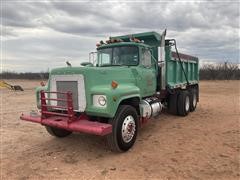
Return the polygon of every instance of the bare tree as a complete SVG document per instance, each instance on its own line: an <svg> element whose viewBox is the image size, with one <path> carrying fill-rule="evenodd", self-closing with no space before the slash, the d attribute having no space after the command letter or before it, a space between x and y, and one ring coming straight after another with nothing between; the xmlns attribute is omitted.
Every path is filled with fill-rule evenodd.
<svg viewBox="0 0 240 180"><path fill-rule="evenodd" d="M203 80L239 80L240 78L240 71L239 66L238 64L228 63L226 60L226 62L214 65L210 64L204 65L203 66L200 70L200 79Z"/></svg>

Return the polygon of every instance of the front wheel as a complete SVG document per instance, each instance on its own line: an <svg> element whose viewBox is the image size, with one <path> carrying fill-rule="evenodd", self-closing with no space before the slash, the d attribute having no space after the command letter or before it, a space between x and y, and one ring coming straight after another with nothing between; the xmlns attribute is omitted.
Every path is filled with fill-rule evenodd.
<svg viewBox="0 0 240 180"><path fill-rule="evenodd" d="M112 151L121 152L123 152L129 150L134 144L137 136L138 128L138 115L135 108L131 106L127 105L120 105L115 116L115 117L109 120L109 123L112 124L112 132L111 134L107 136L107 141L109 146Z"/></svg>
<svg viewBox="0 0 240 180"><path fill-rule="evenodd" d="M72 132L67 130L53 127L49 126L45 126L45 127L47 131L47 132L53 136L61 138L65 137L71 134Z"/></svg>

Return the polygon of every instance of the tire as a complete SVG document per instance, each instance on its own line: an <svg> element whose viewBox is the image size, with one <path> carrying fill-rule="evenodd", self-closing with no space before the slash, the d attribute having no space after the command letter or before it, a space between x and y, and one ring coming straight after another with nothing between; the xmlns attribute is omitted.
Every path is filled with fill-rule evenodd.
<svg viewBox="0 0 240 180"><path fill-rule="evenodd" d="M177 115L178 114L177 105L178 97L178 93L176 92L177 93L171 94L169 95L168 102L168 111L170 114Z"/></svg>
<svg viewBox="0 0 240 180"><path fill-rule="evenodd" d="M71 134L72 132L67 130L53 127L49 126L45 126L46 129L49 134L56 137L62 138L67 136Z"/></svg>
<svg viewBox="0 0 240 180"><path fill-rule="evenodd" d="M189 92L185 90L181 90L183 91L180 91L178 98L177 106L178 110L178 115L183 116L189 115L188 114L190 110L190 99Z"/></svg>
<svg viewBox="0 0 240 180"><path fill-rule="evenodd" d="M197 90L195 88L191 88L190 91L190 112L196 111L195 110L197 106Z"/></svg>
<svg viewBox="0 0 240 180"><path fill-rule="evenodd" d="M136 110L134 107L127 105L120 105L114 118L110 119L109 122L112 126L112 133L107 136L107 141L109 146L112 151L117 152L124 152L129 150L134 144L137 136L138 130L138 115Z"/></svg>

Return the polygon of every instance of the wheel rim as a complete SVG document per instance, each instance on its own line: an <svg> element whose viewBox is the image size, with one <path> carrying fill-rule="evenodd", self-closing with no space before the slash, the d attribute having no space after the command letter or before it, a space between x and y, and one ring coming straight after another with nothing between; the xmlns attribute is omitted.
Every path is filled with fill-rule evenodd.
<svg viewBox="0 0 240 180"><path fill-rule="evenodd" d="M122 127L122 138L125 143L126 143L130 142L133 138L135 134L136 128L136 126L133 116L130 115L126 117L123 122Z"/></svg>
<svg viewBox="0 0 240 180"><path fill-rule="evenodd" d="M193 107L195 107L197 103L197 98L195 92L193 95Z"/></svg>
<svg viewBox="0 0 240 180"><path fill-rule="evenodd" d="M188 111L190 107L190 101L189 96L186 96L185 106L185 110Z"/></svg>

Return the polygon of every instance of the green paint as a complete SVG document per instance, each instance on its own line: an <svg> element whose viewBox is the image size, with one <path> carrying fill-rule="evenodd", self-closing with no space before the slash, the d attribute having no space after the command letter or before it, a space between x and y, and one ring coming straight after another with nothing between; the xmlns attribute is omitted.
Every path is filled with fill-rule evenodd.
<svg viewBox="0 0 240 180"><path fill-rule="evenodd" d="M157 32L149 32L147 33L135 34L134 37L144 40L144 43L125 42L109 44L100 46L97 50L100 51L106 48L115 48L127 46L133 46L137 48L138 54L135 58L138 58L138 63L133 66L119 66L97 67L86 66L84 67L66 67L53 69L50 73L49 79L54 75L72 75L81 74L84 76L85 84L85 89L87 106L85 111L89 115L107 117L114 117L118 107L122 100L134 97L141 99L145 97L154 95L157 87L157 76L158 70L156 67L156 63L154 59L150 58L151 63L148 67L144 66L143 60L143 53L149 49L156 60L158 59L158 53L157 49L160 43L161 37ZM171 47L165 47L166 54L166 78L167 86L173 88L177 85L186 83L178 61L173 60L171 56ZM196 63L184 62L184 66L187 71L188 77L191 83L198 83L198 62ZM106 95L107 99L107 108L101 108L93 106L93 95ZM46 87L38 87L36 90L37 103L39 108L39 90L50 90L51 85L49 81ZM118 83L118 87L114 90L111 86L111 81L115 81ZM120 38L127 42L130 36L120 36ZM133 59L128 59L124 59L130 61Z"/></svg>

